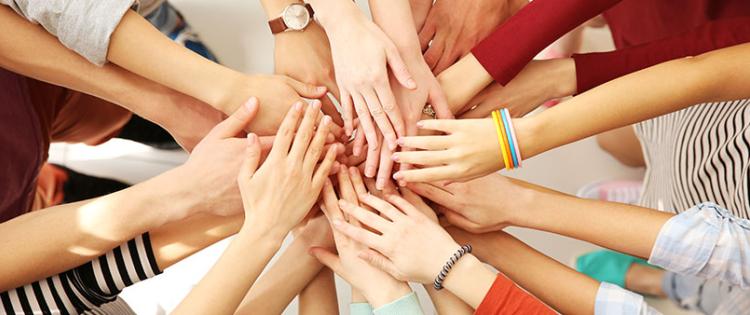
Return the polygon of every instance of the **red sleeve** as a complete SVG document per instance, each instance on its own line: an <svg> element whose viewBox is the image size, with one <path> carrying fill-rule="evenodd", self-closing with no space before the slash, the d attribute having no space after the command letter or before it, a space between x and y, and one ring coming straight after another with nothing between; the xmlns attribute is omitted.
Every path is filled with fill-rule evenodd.
<svg viewBox="0 0 750 315"><path fill-rule="evenodd" d="M475 315L500 315L513 314L538 315L557 314L556 312L528 293L517 286L502 274L498 274L497 278L488 292L482 302L476 310Z"/></svg>
<svg viewBox="0 0 750 315"><path fill-rule="evenodd" d="M472 53L498 83L505 85L522 70L525 65L529 62L541 51L563 35L609 8L622 0L533 0L500 26L490 35L473 48Z"/></svg>
<svg viewBox="0 0 750 315"><path fill-rule="evenodd" d="M609 52L599 53L577 54L573 55L576 67L577 92L582 93L601 84L636 71L670 60L684 57L698 55L713 50L748 42L750 38L750 18L746 17L730 18L706 23L692 30L679 35L632 47Z"/></svg>

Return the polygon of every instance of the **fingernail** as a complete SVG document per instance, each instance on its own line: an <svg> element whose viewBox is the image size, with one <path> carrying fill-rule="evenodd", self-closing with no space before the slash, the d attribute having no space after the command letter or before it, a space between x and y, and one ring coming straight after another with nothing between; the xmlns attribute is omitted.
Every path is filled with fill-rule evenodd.
<svg viewBox="0 0 750 315"><path fill-rule="evenodd" d="M411 79L407 80L407 86L412 89L417 87L416 84L415 80L414 80L410 78Z"/></svg>
<svg viewBox="0 0 750 315"><path fill-rule="evenodd" d="M399 158L397 154L393 154L391 158L394 162L399 162Z"/></svg>
<svg viewBox="0 0 750 315"><path fill-rule="evenodd" d="M398 183L400 187L406 187L407 185L407 183L405 181L401 180L399 180Z"/></svg>
<svg viewBox="0 0 750 315"><path fill-rule="evenodd" d="M394 150L398 147L397 146L396 141L392 140L389 140L388 143L389 149L393 151Z"/></svg>
<svg viewBox="0 0 750 315"><path fill-rule="evenodd" d="M403 174L402 176L401 172L397 172L393 175L393 179L396 180L402 180L403 178Z"/></svg>
<svg viewBox="0 0 750 315"><path fill-rule="evenodd" d="M370 178L374 177L375 173L375 167L369 166L367 167L366 168L365 175L369 178Z"/></svg>
<svg viewBox="0 0 750 315"><path fill-rule="evenodd" d="M329 116L327 115L323 117L321 125L322 124L324 126L329 124L330 123L332 118Z"/></svg>
<svg viewBox="0 0 750 315"><path fill-rule="evenodd" d="M323 92L321 91L325 91L328 89L324 86L321 86L317 87L317 90Z"/></svg>
<svg viewBox="0 0 750 315"><path fill-rule="evenodd" d="M302 102L296 102L294 106L294 109L297 111L301 111L303 106Z"/></svg>
<svg viewBox="0 0 750 315"><path fill-rule="evenodd" d="M247 136L248 144L252 145L256 143L257 141L257 135L256 135L253 133L249 133Z"/></svg>
<svg viewBox="0 0 750 315"><path fill-rule="evenodd" d="M399 138L396 140L396 144L400 146L401 146L405 143L404 142L403 138Z"/></svg>
<svg viewBox="0 0 750 315"><path fill-rule="evenodd" d="M317 110L318 108L319 110L322 105L321 102L317 100L314 100L312 103L313 108Z"/></svg>
<svg viewBox="0 0 750 315"><path fill-rule="evenodd" d="M376 181L376 189L381 190L383 190L385 183L384 184L385 179L380 177L378 177Z"/></svg>
<svg viewBox="0 0 750 315"><path fill-rule="evenodd" d="M340 163L336 161L334 161L332 166L332 170L339 169L340 169Z"/></svg>
<svg viewBox="0 0 750 315"><path fill-rule="evenodd" d="M416 123L416 126L419 128L423 128L424 126L424 125L423 121L420 121Z"/></svg>
<svg viewBox="0 0 750 315"><path fill-rule="evenodd" d="M246 103L244 104L247 110L248 110L252 111L257 105L257 98L255 97L250 97Z"/></svg>

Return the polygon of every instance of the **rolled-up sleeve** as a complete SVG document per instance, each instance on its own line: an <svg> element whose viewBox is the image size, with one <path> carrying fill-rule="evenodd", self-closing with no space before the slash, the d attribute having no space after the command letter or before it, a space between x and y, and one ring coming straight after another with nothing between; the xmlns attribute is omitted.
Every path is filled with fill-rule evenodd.
<svg viewBox="0 0 750 315"><path fill-rule="evenodd" d="M677 273L697 276L709 279L718 279L741 287L745 289L750 288L750 221L734 217L728 211L713 203L703 203L684 212L672 218L664 224L658 235L650 256L649 263Z"/></svg>
<svg viewBox="0 0 750 315"><path fill-rule="evenodd" d="M81 55L91 62L97 65L105 64L111 36L127 10L137 4L137 0L0 0L1 3L9 6L30 21L41 25L50 33L58 38L62 44Z"/></svg>
<svg viewBox="0 0 750 315"><path fill-rule="evenodd" d="M660 315L662 314L649 306L644 300L643 296L624 289L616 285L604 282L602 282L597 292L595 303L594 315L621 315L625 314L632 315Z"/></svg>

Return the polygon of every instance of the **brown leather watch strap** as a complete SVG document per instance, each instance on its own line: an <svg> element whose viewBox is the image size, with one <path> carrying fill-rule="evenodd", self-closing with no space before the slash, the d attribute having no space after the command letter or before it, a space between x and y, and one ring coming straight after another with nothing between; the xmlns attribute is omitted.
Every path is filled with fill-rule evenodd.
<svg viewBox="0 0 750 315"><path fill-rule="evenodd" d="M268 23L271 30L272 34L275 34L283 32L288 28L283 20L283 17L279 17L269 21Z"/></svg>

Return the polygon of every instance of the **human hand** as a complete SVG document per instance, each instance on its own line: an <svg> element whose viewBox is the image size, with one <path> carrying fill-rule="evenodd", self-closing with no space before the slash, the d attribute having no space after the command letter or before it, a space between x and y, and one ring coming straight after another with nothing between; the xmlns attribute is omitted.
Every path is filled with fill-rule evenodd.
<svg viewBox="0 0 750 315"><path fill-rule="evenodd" d="M411 0L409 1L412 14L415 24L415 30L421 30L427 18L427 16L433 4L433 0Z"/></svg>
<svg viewBox="0 0 750 315"><path fill-rule="evenodd" d="M339 90L336 84L329 42L325 32L317 22L312 21L303 32L284 32L274 35L275 40L274 53L275 72L314 86L323 86L339 100ZM321 98L324 112L332 117L337 124L344 124L333 103L325 95Z"/></svg>
<svg viewBox="0 0 750 315"><path fill-rule="evenodd" d="M327 116L323 118L315 131L316 122L320 113L321 102L315 101L303 111L303 102L295 103L284 119L274 140L273 146L267 158L260 168L256 168L260 159L260 152L255 134L247 135L250 145L237 180L239 185L245 211L245 221L243 228L252 230L267 229L266 233L275 234L282 237L300 222L315 202L331 169L337 154L343 148L338 145L331 145L325 154L322 162L318 165L331 123L331 118Z"/></svg>
<svg viewBox="0 0 750 315"><path fill-rule="evenodd" d="M192 207L196 209L204 209L212 214L219 215L233 215L241 212L241 198L234 180L236 177L242 163L242 155L249 145L244 136L244 130L253 118L257 115L259 106L257 98L250 98L229 117L215 126L194 148L187 162L171 171L178 176L177 183L181 185L187 183L188 187L185 191L190 195L196 192L195 197L199 198L200 207ZM257 150L260 151L259 143L252 146L258 146Z"/></svg>
<svg viewBox="0 0 750 315"><path fill-rule="evenodd" d="M443 214L446 221L451 224L473 233L483 233L500 230L517 221L517 217L521 216L524 208L522 200L527 195L522 187L514 183L514 181L498 174L491 174L473 180L461 183L411 183L407 186L421 196L439 205L438 210Z"/></svg>
<svg viewBox="0 0 750 315"><path fill-rule="evenodd" d="M234 88L230 89L231 96L225 102L225 111L233 112L241 104L239 100L253 96L257 97L261 105L254 123L249 130L260 136L268 136L275 135L282 121L293 104L304 100L301 98L317 99L325 96L327 89L323 86L317 87L303 83L282 75L248 75L234 83ZM337 135L343 135L343 131L336 124L331 124L332 132Z"/></svg>
<svg viewBox="0 0 750 315"><path fill-rule="evenodd" d="M518 1L508 0L453 1L445 0L437 0L429 11L424 25L419 32L420 44L425 51L424 57L431 69L438 74L453 64L460 58L467 54L470 50L491 33L499 25L519 9Z"/></svg>
<svg viewBox="0 0 750 315"><path fill-rule="evenodd" d="M496 135L496 129L492 119L466 119L462 120L424 120L419 122L420 128L439 131L447 134L443 135L404 137L399 140L399 146L423 150L406 152L398 152L393 154L393 160L399 163L408 163L423 166L424 168L401 171L394 174L394 179L407 182L429 182L443 180L463 181L485 175L504 168L503 160L500 154L500 145Z"/></svg>
<svg viewBox="0 0 750 315"><path fill-rule="evenodd" d="M409 293L411 289L406 283L395 279L383 271L375 267L358 257L359 253L366 250L365 246L334 230L334 235L338 256L325 249L317 247L311 249L311 254L352 285L353 289L362 294L368 302L376 308L391 302ZM341 165L341 170L337 173L338 185L338 191L340 198L356 203L357 199L354 181L357 181L358 190L365 189L356 167L348 170ZM339 208L339 200L331 182L327 181L323 189L323 203L321 207L329 220L347 220ZM360 226L356 219L349 217L348 222L356 226Z"/></svg>
<svg viewBox="0 0 750 315"><path fill-rule="evenodd" d="M572 95L576 90L576 82L575 63L572 58L563 58L561 59L535 60L530 62L524 69L505 86L499 84L495 82L486 88L467 103L462 112L461 118L483 118L489 116L492 111L501 107L508 108L512 117L521 117L535 109L546 101Z"/></svg>
<svg viewBox="0 0 750 315"><path fill-rule="evenodd" d="M341 5L346 5L347 12L340 13L334 18L325 16L327 12L320 12L320 20L328 35L331 46L336 79L339 89L345 128L348 136L353 132L353 113L355 109L360 122L360 127L364 133L371 150L379 146L375 126L381 131L387 144L391 149L395 149L397 136L404 135L404 122L388 82L388 67L394 76L404 87L414 89L416 85L396 47L386 35L353 4L342 1Z"/></svg>
<svg viewBox="0 0 750 315"><path fill-rule="evenodd" d="M386 201L368 194L359 195L360 201L378 211L379 215L349 202L343 201L339 204L346 214L374 230L373 231L339 220L333 220L334 231L338 231L354 240L372 248L361 253L360 257L386 271L397 279L404 281L414 281L422 283L431 283L440 272L445 262L459 247L446 231L403 198L395 195L386 195Z"/></svg>

